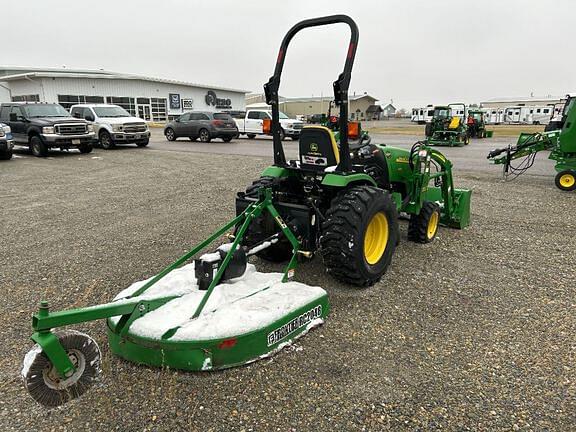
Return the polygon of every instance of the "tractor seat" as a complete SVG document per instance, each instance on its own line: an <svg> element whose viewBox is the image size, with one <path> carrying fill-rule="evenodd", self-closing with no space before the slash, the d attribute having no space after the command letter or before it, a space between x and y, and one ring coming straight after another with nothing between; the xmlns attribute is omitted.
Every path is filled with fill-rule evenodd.
<svg viewBox="0 0 576 432"><path fill-rule="evenodd" d="M336 166L339 162L339 150L332 131L326 127L317 125L306 126L302 129L299 140L300 167L304 170L315 171L324 171L327 167Z"/></svg>
<svg viewBox="0 0 576 432"><path fill-rule="evenodd" d="M452 118L449 125L449 129L456 129L459 127L460 123L460 118L456 116Z"/></svg>

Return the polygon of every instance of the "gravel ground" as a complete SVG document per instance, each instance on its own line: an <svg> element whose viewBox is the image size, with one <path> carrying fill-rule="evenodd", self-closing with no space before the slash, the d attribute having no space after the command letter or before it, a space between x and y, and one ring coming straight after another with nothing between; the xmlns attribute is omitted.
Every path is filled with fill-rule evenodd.
<svg viewBox="0 0 576 432"><path fill-rule="evenodd" d="M576 249L575 194L562 193L553 186L553 176L526 176L503 185L493 171L456 172L457 186L473 188L473 226L463 231L442 229L436 242L421 246L406 241L406 223L402 221L402 240L390 269L381 282L365 291L344 286L325 274L319 259L301 266L296 280L325 287L331 296L332 312L325 325L274 357L245 367L210 373L187 373L139 367L112 356L107 348L103 321L77 327L96 338L104 352L102 380L80 399L53 411L40 408L26 393L19 377L22 358L30 346L30 316L41 299L49 299L54 309L107 302L129 283L152 275L232 215L234 193L250 182L269 161L265 158L202 154L127 148L109 152L57 154L46 160L24 157L0 165L2 216L0 277L4 308L0 330L0 391L0 429L4 431L69 430L175 431L404 430L573 430L576 426L576 315L574 253ZM261 270L278 269L254 260Z"/></svg>

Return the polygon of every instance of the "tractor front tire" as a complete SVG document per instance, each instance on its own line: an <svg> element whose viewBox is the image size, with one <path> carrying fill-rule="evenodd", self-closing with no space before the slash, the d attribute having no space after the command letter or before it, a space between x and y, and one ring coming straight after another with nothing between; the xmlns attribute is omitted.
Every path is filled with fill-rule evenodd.
<svg viewBox="0 0 576 432"><path fill-rule="evenodd" d="M563 191L572 191L576 190L576 171L570 170L563 170L556 175L555 180L555 184L557 188Z"/></svg>
<svg viewBox="0 0 576 432"><path fill-rule="evenodd" d="M415 242L422 243L431 243L435 238L437 233L440 220L440 208L438 204L432 202L426 201L422 207L419 214L412 214L410 218L408 229L408 239Z"/></svg>
<svg viewBox="0 0 576 432"><path fill-rule="evenodd" d="M330 208L327 212L320 241L320 250L326 270L335 278L346 283L363 287L370 286L379 281L390 265L399 237L398 217L396 207L388 192L373 186L354 186L342 192L334 199Z"/></svg>

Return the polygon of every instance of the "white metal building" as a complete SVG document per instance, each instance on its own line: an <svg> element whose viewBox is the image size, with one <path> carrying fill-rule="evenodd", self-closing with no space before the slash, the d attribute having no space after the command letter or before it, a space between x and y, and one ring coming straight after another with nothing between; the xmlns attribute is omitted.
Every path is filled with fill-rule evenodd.
<svg viewBox="0 0 576 432"><path fill-rule="evenodd" d="M45 68L5 67L0 66L0 102L17 101L34 101L59 103L66 108L78 103L109 103L120 105L132 114L142 118L147 121L164 122L189 110L217 111L222 110L245 110L245 90L197 84L193 83L97 70L90 70Z"/></svg>

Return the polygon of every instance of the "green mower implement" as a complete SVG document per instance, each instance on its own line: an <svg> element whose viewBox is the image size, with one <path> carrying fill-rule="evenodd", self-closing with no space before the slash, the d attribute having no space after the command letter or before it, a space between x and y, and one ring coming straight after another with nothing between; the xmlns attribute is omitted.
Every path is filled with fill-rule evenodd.
<svg viewBox="0 0 576 432"><path fill-rule="evenodd" d="M455 103L444 106L435 106L432 121L426 125L425 132L427 144L430 146L463 146L469 144L469 138L467 126L462 119L466 119L466 108L464 103ZM462 118L458 113L456 107L462 107Z"/></svg>
<svg viewBox="0 0 576 432"><path fill-rule="evenodd" d="M236 201L237 214L241 214L257 200L257 191L262 187L272 188L272 202L299 241L308 258L319 253L328 272L338 280L358 286L370 286L379 280L388 268L399 240L398 213L409 214L408 236L410 240L423 243L431 242L436 236L439 224L462 229L469 224L471 191L453 188L452 164L439 152L431 148L424 142L416 143L410 150L375 144L365 140L350 141L348 114L348 92L358 39L358 28L349 16L339 15L303 21L292 28L282 41L273 75L264 87L267 102L272 108L272 119L270 127L273 139L274 164L266 169L244 192L239 192ZM338 126L339 141L331 129L320 125L303 127L299 141L299 158L295 161L286 159L280 136L278 91L285 59L290 41L300 31L306 28L345 22L349 26L351 34L343 71L333 84L335 105L339 107ZM271 217L265 215L256 220L246 232L245 241L249 244L259 242L277 233L277 226ZM263 259L280 262L289 259L291 246L284 238L258 254Z"/></svg>
<svg viewBox="0 0 576 432"><path fill-rule="evenodd" d="M34 332L31 339L37 344L26 356L22 373L27 390L36 401L48 407L58 406L84 393L100 372L100 351L96 342L85 334L70 330L53 330L61 327L101 319L107 319L109 345L113 353L127 360L144 365L196 371L221 369L245 364L272 354L322 322L330 311L326 292L320 288L289 281L296 267L299 242L284 222L272 203L272 190L261 187L257 192L257 198L236 217L216 231L211 236L150 279L133 285L121 293L110 303L83 308L54 312L49 311L48 302L42 302L32 321ZM274 244L280 235L290 243L292 256L282 273L257 273L246 258ZM269 215L278 226L278 233L250 248L240 246L250 225L264 214ZM236 231L233 241L195 259L193 264L183 265L234 226Z"/></svg>
<svg viewBox="0 0 576 432"><path fill-rule="evenodd" d="M533 165L538 151L550 150L549 159L556 161L555 169L557 173L554 184L562 191L576 191L576 97L570 97L566 102L562 122L562 129L539 133L522 133L514 146L510 145L504 148L497 149L490 152L487 157L493 163L503 165L503 175L505 179L514 179L525 172ZM520 158L520 163L515 166L511 162Z"/></svg>

